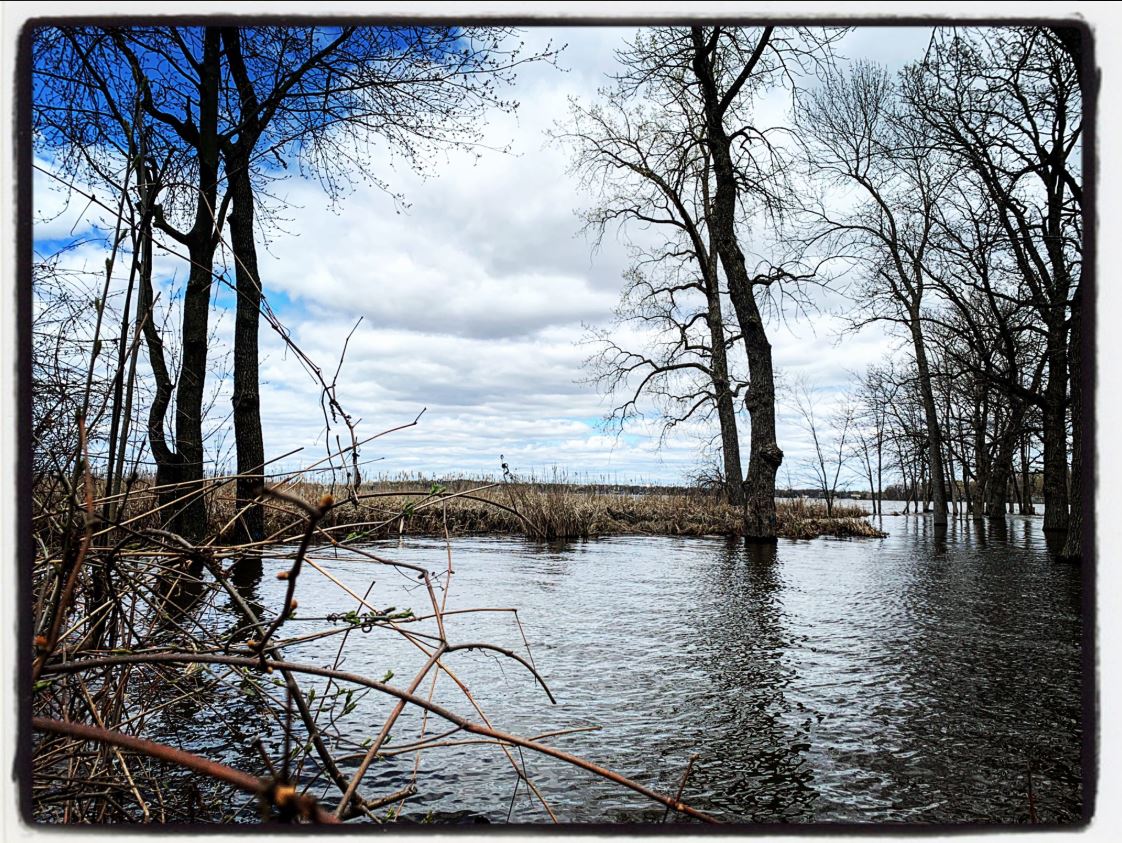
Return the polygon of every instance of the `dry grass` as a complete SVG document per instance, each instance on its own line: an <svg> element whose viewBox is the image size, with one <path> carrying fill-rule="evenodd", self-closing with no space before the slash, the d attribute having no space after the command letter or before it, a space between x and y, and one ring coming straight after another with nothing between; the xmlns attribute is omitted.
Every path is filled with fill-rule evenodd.
<svg viewBox="0 0 1122 843"><path fill-rule="evenodd" d="M474 481L464 478L439 482L416 478L365 483L356 496L335 486L301 480L284 484L289 492L310 502L332 493L339 502L320 526L340 542L414 535L480 535L521 535L545 541L617 535L736 536L743 534L741 511L713 493L699 490L670 489L639 493L623 492L613 487L559 482ZM825 502L816 500L781 500L777 502L778 532L784 538L809 539L824 535L838 537L883 537L863 509L851 504L835 504L832 517L827 517ZM155 512L156 496L143 478L131 489L124 516L135 530L159 528L166 513ZM206 496L212 532L231 527L236 514L233 483L226 483ZM274 538L299 535L300 526L290 509L266 501L266 534Z"/></svg>
<svg viewBox="0 0 1122 843"><path fill-rule="evenodd" d="M405 534L443 534L446 526L451 535L490 534L522 535L546 541L620 535L738 536L743 532L741 511L711 493L674 491L637 494L621 493L600 488L552 483L501 483L483 486L465 480L446 485L429 483L379 483L364 489L352 502L337 509L327 526L343 538L381 538ZM880 537L885 535L874 527L864 511L853 505L835 505L833 516L828 518L823 501L780 501L777 506L780 536L804 540L823 535L842 537ZM306 499L316 499L325 489L311 484L293 491ZM218 499L232 510L232 498ZM282 529L281 523L270 523L270 531Z"/></svg>

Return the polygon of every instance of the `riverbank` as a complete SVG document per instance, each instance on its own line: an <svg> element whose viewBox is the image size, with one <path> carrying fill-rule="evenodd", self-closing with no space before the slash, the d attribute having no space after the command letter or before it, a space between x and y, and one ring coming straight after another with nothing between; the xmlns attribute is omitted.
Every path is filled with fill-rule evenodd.
<svg viewBox="0 0 1122 843"><path fill-rule="evenodd" d="M619 535L736 536L744 534L741 509L706 491L676 491L624 494L595 487L550 483L508 483L486 484L458 481L449 484L386 482L365 486L353 497L334 489L338 504L321 524L340 539L383 538L401 535L521 535L546 541ZM808 539L820 536L876 538L886 535L872 525L866 512L858 506L836 504L829 516L824 501L801 500L777 502L778 531L781 538ZM333 490L316 484L296 484L290 491L305 500L315 501ZM265 519L268 533L282 530L291 513L272 505ZM233 515L233 500L218 498L219 507Z"/></svg>
<svg viewBox="0 0 1122 843"><path fill-rule="evenodd" d="M429 480L389 480L364 483L356 493L345 486L310 482L291 477L268 480L268 486L284 494L263 497L265 542L294 540L304 533L307 512L295 505L295 498L314 506L329 496L334 503L318 522L319 529L341 543L406 535L521 535L541 542L626 535L684 536L743 536L742 510L711 491L676 487L642 489L559 482L523 482L459 479L440 482ZM819 536L877 538L886 535L873 525L866 510L851 503L835 503L829 513L823 500L777 500L778 535L790 539L811 539ZM172 503L161 506L157 488L144 477L133 480L124 499L118 522L134 533L163 528ZM206 535L216 537L215 545L229 544L238 533L233 478L207 479L201 491L207 515ZM56 487L37 490L35 521L43 530L67 508ZM95 513L102 510L98 478L93 478ZM48 545L62 536L41 536Z"/></svg>

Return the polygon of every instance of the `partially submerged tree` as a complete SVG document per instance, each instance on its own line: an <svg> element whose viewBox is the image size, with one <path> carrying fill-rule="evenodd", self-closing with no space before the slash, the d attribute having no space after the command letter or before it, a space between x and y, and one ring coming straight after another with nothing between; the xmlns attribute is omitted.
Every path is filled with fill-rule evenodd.
<svg viewBox="0 0 1122 843"><path fill-rule="evenodd" d="M904 93L931 145L950 155L991 205L1046 339L1047 375L1043 398L1045 530L1062 531L1068 528L1067 417L1070 333L1079 320L1083 236L1081 159L1082 115L1079 69L1066 43L1056 32L1043 27L1014 27L979 30L940 30L925 58L904 75Z"/></svg>
<svg viewBox="0 0 1122 843"><path fill-rule="evenodd" d="M891 78L882 67L858 62L847 75L829 74L823 86L811 93L797 113L798 127L813 140L809 148L809 169L856 200L846 211L822 201L808 210L813 230L812 241L830 249L835 255L853 255L860 278L855 325L859 327L875 320L901 325L909 337L917 368L929 442L927 447L936 527L947 525L947 502L942 436L924 333L925 307L929 305L929 264L939 217L939 205L954 177L954 171L924 149L907 114L900 114Z"/></svg>
<svg viewBox="0 0 1122 843"><path fill-rule="evenodd" d="M599 204L584 216L598 243L610 225L632 225L659 236L654 246L632 245L633 262L616 316L616 328L593 333L598 349L589 362L596 380L612 394L623 394L625 400L613 409L612 418L623 424L637 412L641 396L652 397L661 407L664 432L691 419L717 415L721 445L723 486L730 503L742 506L744 495L735 399L743 386L730 372L729 352L737 337L728 335L714 241L709 230L710 180L708 151L700 141L698 116L685 109L674 111L656 110L619 92L602 91L601 102L588 106L571 102L569 126L557 136L573 148L575 169L589 185L598 185ZM645 341L638 345L622 345L618 327L633 327Z"/></svg>
<svg viewBox="0 0 1122 843"><path fill-rule="evenodd" d="M783 456L775 437L775 389L771 350L760 302L773 284L796 281L808 273L792 264L763 262L750 269L744 240L751 226L781 219L790 187L787 161L771 130L753 120L753 98L772 88L790 85L796 77L830 60L832 42L840 33L796 28L745 29L720 27L657 28L642 32L618 54L624 68L608 101L616 114L604 120L602 107L578 112L586 126L575 133L585 161L630 172L640 192L615 193L602 205L608 219L626 218L639 223L659 223L677 229L664 252L671 259L689 258L697 291L706 294L706 307L696 312L710 328L709 356L722 349L721 337L737 336L746 356L749 377L744 399L751 425L749 461L743 487L746 539L771 543L776 538L775 477ZM729 444L735 417L727 411L733 389L716 365L707 370L721 419L727 466L734 464ZM726 292L737 324L735 332L721 330L720 292ZM660 291L667 297L675 292L673 283ZM626 105L630 99L643 103L646 109ZM640 114L643 119L628 123L630 114ZM725 290L718 288L718 277L724 278Z"/></svg>

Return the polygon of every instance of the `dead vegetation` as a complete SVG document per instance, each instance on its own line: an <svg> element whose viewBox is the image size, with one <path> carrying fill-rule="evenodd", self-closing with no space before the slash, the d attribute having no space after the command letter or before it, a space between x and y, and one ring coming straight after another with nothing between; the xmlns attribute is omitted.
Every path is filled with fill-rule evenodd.
<svg viewBox="0 0 1122 843"><path fill-rule="evenodd" d="M338 505L325 515L320 530L335 540L349 542L390 538L402 535L517 535L544 541L591 538L615 535L739 536L743 534L743 511L712 491L672 489L633 493L595 485L544 482L474 481L467 479L437 481L416 479L365 483L359 491L346 490ZM811 539L819 536L876 538L884 536L860 506L836 503L830 516L822 500L777 500L778 532L785 539ZM124 516L135 528L158 527L162 518L151 483L139 479L132 485ZM212 491L206 495L208 518L214 530L231 534L238 518L232 484L219 479L211 481ZM265 529L270 541L295 539L289 511L273 503L265 503ZM339 487L300 479L285 485L304 500L317 500L326 494L339 494Z"/></svg>
<svg viewBox="0 0 1122 843"><path fill-rule="evenodd" d="M583 770L690 819L713 821L678 795L666 795L555 745L570 730L523 737L494 724L456 671L457 652L486 651L508 662L541 689L542 704L556 701L523 635L520 649L456 637L445 616L485 611L509 613L511 627L521 632L517 609L446 607L454 577L452 545L435 562L418 565L387 558L363 543L370 534L439 526L443 536L487 523L479 513L491 508L523 530L567 531L584 516L559 508L573 503L570 496L519 499L527 490L355 492L338 498L297 475L272 479L259 496L269 512L269 537L248 544L226 543L241 513L232 509L232 478L215 478L177 496L201 496L213 531L194 542L165 528L175 514L157 506L160 491L134 479L119 496L112 521L85 459L70 476L40 477L34 494L31 638L31 821L46 823L221 823L259 820L320 823L393 821L407 804L423 804L426 782L419 759L444 747L469 745L481 752L497 752L510 769L512 789L540 807L542 821L562 821L526 769L528 753L549 757L573 767L575 787ZM369 665L355 646L381 648L392 640L415 658L400 680L344 665ZM389 606L378 585L388 573L409 579L419 602L410 610ZM371 573L365 588L346 583L321 556L325 548L333 559L361 560ZM301 587L308 577L322 577L334 598L301 606ZM414 759L387 778L387 758ZM266 561L280 588L265 589ZM456 704L437 700L438 685ZM468 813L494 807L465 804Z"/></svg>

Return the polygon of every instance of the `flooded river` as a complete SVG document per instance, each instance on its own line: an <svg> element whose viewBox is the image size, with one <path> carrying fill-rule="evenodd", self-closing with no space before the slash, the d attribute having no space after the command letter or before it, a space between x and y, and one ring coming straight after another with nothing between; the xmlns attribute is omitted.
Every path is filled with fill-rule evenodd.
<svg viewBox="0 0 1122 843"><path fill-rule="evenodd" d="M626 537L542 547L518 539L454 538L447 610L518 607L521 630L510 612L450 614L445 624L451 642L487 641L525 654L524 633L534 662L558 701L554 706L522 665L489 651L451 653L446 661L494 726L528 736L577 729L548 741L665 792L674 793L690 757L697 756L682 799L723 819L741 822L986 822L1073 822L1081 807L1081 569L1050 559L1036 519L1010 516L1002 526L959 522L939 541L923 517L886 516L887 539L785 541L764 552L721 538ZM471 737L460 732L420 755L417 795L405 803L404 816L547 822L550 816L497 746L457 743ZM632 792L549 758L525 751L514 755L558 819L567 822L661 821L663 809ZM374 605L425 614L429 597L417 580L369 561L319 549L310 555L320 568ZM351 632L341 667L404 686L424 660L422 651L398 635ZM299 585L300 620L285 626L286 635L325 627L310 616L354 609L358 604L322 573L306 568ZM370 547L385 557L417 564L435 573L442 600L448 549L439 539L408 538ZM363 793L376 797L408 782L418 756L405 752L379 760L364 779ZM356 747L375 734L390 704L369 693L340 724ZM288 648L288 658L331 666L337 656L338 637ZM481 716L449 677L441 676L432 698L475 721ZM266 606L279 605L283 584L272 577L285 563L267 560L257 598ZM411 710L394 729L388 752L417 740L422 717ZM446 728L430 719L429 733Z"/></svg>

